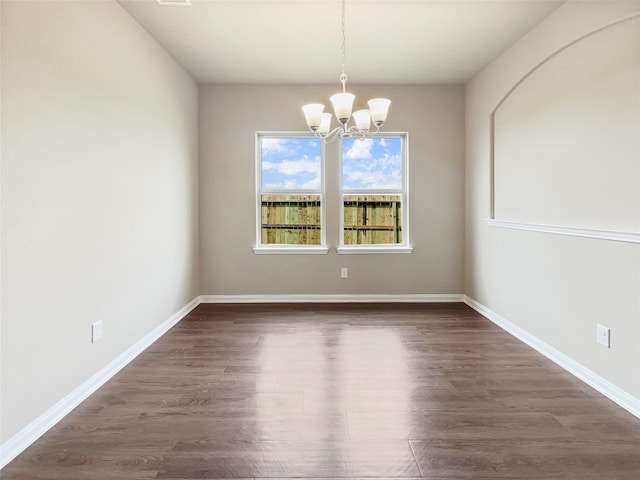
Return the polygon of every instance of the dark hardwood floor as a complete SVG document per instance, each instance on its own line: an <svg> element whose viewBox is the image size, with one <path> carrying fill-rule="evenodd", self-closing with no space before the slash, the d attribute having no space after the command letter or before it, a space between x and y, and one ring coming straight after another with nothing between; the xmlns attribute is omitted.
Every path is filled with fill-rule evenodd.
<svg viewBox="0 0 640 480"><path fill-rule="evenodd" d="M274 478L331 478L394 477L438 479L525 479L638 480L640 476L640 421L463 304L384 304L202 305L1 471L2 480L32 480Z"/></svg>

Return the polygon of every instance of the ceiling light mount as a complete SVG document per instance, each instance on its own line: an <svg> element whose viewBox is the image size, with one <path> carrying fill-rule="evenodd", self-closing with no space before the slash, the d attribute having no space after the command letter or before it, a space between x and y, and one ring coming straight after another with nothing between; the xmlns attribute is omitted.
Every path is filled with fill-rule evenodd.
<svg viewBox="0 0 640 480"><path fill-rule="evenodd" d="M347 78L345 66L346 62L345 6L346 0L342 0L342 72L339 79L342 84L342 93L338 93L330 97L336 118L341 125L331 130L332 113L324 113L324 105L319 103L307 104L302 107L309 129L318 137L322 138L323 142L328 143L334 140L339 136L343 138L357 137L363 140L369 135L372 121L376 129L373 133L377 133L385 121L391 101L385 98L375 98L368 101L369 109L358 110L352 113L355 95L346 92L346 86ZM349 119L353 116L355 125L348 126Z"/></svg>
<svg viewBox="0 0 640 480"><path fill-rule="evenodd" d="M161 6L191 6L191 1L189 0L157 0L157 3Z"/></svg>

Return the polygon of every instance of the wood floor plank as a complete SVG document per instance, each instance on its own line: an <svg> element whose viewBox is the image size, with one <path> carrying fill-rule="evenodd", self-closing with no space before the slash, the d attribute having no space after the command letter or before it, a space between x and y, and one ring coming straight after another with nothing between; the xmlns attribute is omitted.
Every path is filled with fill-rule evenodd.
<svg viewBox="0 0 640 480"><path fill-rule="evenodd" d="M399 411L399 405L405 405L405 410L410 411L473 411L495 407L494 398L487 392L482 390L466 391L454 390L447 388L412 388L405 385L394 390L354 389L347 387L335 389L331 388L323 390L310 389L305 391L304 410L375 411Z"/></svg>
<svg viewBox="0 0 640 480"><path fill-rule="evenodd" d="M640 469L640 421L463 304L217 304L201 305L1 471L2 480L184 479L247 478L357 479L361 478L487 479L638 480Z"/></svg>
<svg viewBox="0 0 640 480"><path fill-rule="evenodd" d="M164 441L159 443L154 441L144 443L128 441L110 436L92 442L85 438L79 440L67 434L73 440L65 441L61 439L39 443L29 448L20 461L15 461L0 471L0 477L4 480L51 480L74 479L99 480L148 480L155 479L164 459L164 455L172 448L173 442Z"/></svg>
<svg viewBox="0 0 640 480"><path fill-rule="evenodd" d="M582 479L596 479L637 480L640 469L640 442L633 440L604 441L586 438L566 440L549 437L545 439L531 440L497 439L489 437L471 440L446 440L434 439L423 441L410 441L423 476L427 478L482 479L515 479L528 480L551 479L563 480Z"/></svg>
<svg viewBox="0 0 640 480"><path fill-rule="evenodd" d="M166 459L157 477L159 479L182 475L188 478L283 477L291 478L320 477L348 477L397 476L412 477L421 476L408 442L363 443L347 442L209 442L188 443L179 442Z"/></svg>
<svg viewBox="0 0 640 480"><path fill-rule="evenodd" d="M372 412L360 411L347 413L349 438L357 441L374 440L381 441L430 439L434 437L450 439L469 439L474 438L482 440L486 438L513 439L542 439L551 437L556 438L564 434L563 425L550 413L505 413L496 409L490 412L480 410L474 411L434 411L424 412L417 411L393 412L377 411Z"/></svg>

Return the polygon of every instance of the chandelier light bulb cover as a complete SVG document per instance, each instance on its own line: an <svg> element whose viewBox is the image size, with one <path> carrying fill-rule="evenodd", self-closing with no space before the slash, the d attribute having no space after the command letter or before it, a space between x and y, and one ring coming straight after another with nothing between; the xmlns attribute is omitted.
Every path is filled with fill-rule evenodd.
<svg viewBox="0 0 640 480"><path fill-rule="evenodd" d="M332 114L330 113L323 113L321 117L319 129L318 127L317 132L320 136L326 136L330 131L331 122Z"/></svg>
<svg viewBox="0 0 640 480"><path fill-rule="evenodd" d="M386 120L388 111L391 101L385 98L376 98L368 101L369 110L370 110L371 119L377 127L381 127Z"/></svg>
<svg viewBox="0 0 640 480"><path fill-rule="evenodd" d="M345 0L342 0L342 73L339 78L342 84L342 92L330 97L335 116L340 125L331 131L331 113L325 113L323 104L316 103L304 105L302 109L309 129L326 143L333 141L339 136L343 138L357 137L363 140L369 133L372 121L376 129L373 133L377 133L386 120L391 100L384 98L375 98L368 101L369 109L358 110L352 113L355 95L346 92L347 76L345 72L346 46L345 23ZM349 121L353 116L354 125L348 126Z"/></svg>
<svg viewBox="0 0 640 480"><path fill-rule="evenodd" d="M369 110L365 109L353 112L353 118L357 128L365 133L369 130L372 117Z"/></svg>
<svg viewBox="0 0 640 480"><path fill-rule="evenodd" d="M309 127L314 132L318 129L321 124L321 120L323 115L324 105L322 104L308 104L301 107L304 113Z"/></svg>
<svg viewBox="0 0 640 480"><path fill-rule="evenodd" d="M340 124L346 124L351 116L353 105L355 99L355 95L348 93L339 93L330 97L330 100L333 106L334 112L337 119Z"/></svg>

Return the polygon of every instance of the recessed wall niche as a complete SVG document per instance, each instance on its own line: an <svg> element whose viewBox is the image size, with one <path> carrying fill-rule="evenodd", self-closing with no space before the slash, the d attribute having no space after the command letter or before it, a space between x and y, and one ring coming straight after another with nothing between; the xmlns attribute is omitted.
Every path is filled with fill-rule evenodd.
<svg viewBox="0 0 640 480"><path fill-rule="evenodd" d="M563 47L527 73L502 100L492 114L492 218L499 221L559 226L577 229L608 230L640 234L640 16L636 15L601 28Z"/></svg>

